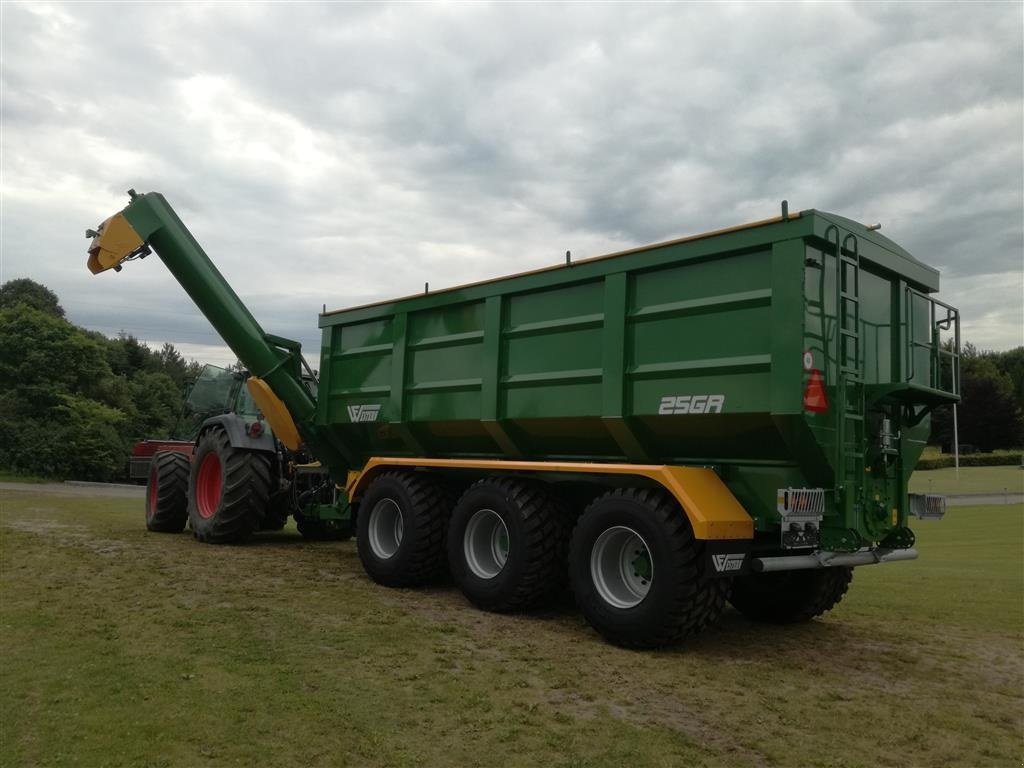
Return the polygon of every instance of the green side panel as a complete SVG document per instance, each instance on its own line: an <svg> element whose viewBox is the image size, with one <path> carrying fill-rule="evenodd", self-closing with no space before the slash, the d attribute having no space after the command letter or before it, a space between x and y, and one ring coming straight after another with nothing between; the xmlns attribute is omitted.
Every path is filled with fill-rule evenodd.
<svg viewBox="0 0 1024 768"><path fill-rule="evenodd" d="M604 284L602 279L532 293L511 295L506 299L502 332L499 390L499 416L511 421L549 418L562 419L600 416L602 402L603 358L601 344L603 325Z"/></svg>
<svg viewBox="0 0 1024 768"><path fill-rule="evenodd" d="M378 404L391 393L391 376L394 318L387 318L381 320L348 326L333 334L330 350L330 360L322 360L322 370L333 384L328 391L329 402L326 417L328 423L350 421L346 408L353 406Z"/></svg>
<svg viewBox="0 0 1024 768"><path fill-rule="evenodd" d="M452 415L472 419L479 418L481 406L483 335L485 307L483 302L455 305L409 315L409 336L404 382L407 418L414 422L441 421Z"/></svg>

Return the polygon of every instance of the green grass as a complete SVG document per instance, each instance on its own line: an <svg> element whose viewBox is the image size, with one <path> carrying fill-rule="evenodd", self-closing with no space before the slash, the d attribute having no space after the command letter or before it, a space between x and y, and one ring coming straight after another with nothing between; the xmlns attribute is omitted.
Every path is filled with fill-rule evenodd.
<svg viewBox="0 0 1024 768"><path fill-rule="evenodd" d="M992 466L990 467L967 467L959 469L959 476L954 468L918 471L912 474L909 485L911 492L920 493L964 494L971 493L1024 493L1024 469L1012 466Z"/></svg>
<svg viewBox="0 0 1024 768"><path fill-rule="evenodd" d="M1024 669L1021 650L1024 637L1024 510L1021 506L956 508L942 521L919 524L920 561L859 569L845 601L822 619L792 628L752 624L730 610L719 627L681 648L641 654L610 647L593 634L570 605L516 617L485 614L472 609L452 587L391 591L372 584L361 572L353 543L305 543L290 529L239 547L202 546L186 535L146 534L139 500L44 495L28 489L0 494L0 647L0 764L15 766L346 766L478 765L525 766L950 766L1019 765L1024 752Z"/></svg>
<svg viewBox="0 0 1024 768"><path fill-rule="evenodd" d="M921 458L929 459L933 459L945 457L953 457L952 453L944 453L939 446L933 445L929 445L924 448ZM1016 449L997 449L990 452L989 455L1003 456L1006 455L1014 455L1020 453L1020 448Z"/></svg>
<svg viewBox="0 0 1024 768"><path fill-rule="evenodd" d="M0 482L14 482L34 484L40 484L52 482L56 482L55 480L31 475L23 474L7 470L0 469Z"/></svg>

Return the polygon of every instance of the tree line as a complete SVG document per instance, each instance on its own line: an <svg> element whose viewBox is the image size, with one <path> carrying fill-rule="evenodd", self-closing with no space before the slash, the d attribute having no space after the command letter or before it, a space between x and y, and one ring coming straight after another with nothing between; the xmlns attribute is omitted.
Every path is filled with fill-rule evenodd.
<svg viewBox="0 0 1024 768"><path fill-rule="evenodd" d="M982 351L969 342L962 346L960 360L960 384L962 401L957 406L958 443L970 450L989 451L1004 448L1021 448L1024 444L1024 345L1004 352ZM947 406L936 409L932 416L932 443L942 446L944 451L951 452L954 441L953 407Z"/></svg>
<svg viewBox="0 0 1024 768"><path fill-rule="evenodd" d="M0 470L47 477L108 481L126 478L129 448L136 439L170 437L182 410L186 384L198 374L201 364L186 360L169 342L155 352L126 332L112 339L69 323L56 295L46 287L27 278L0 284ZM961 388L963 399L958 408L959 442L984 450L1022 447L1024 440L1024 346L1005 352L982 351L965 343L961 358ZM933 417L932 442L952 446L952 408L938 408Z"/></svg>
<svg viewBox="0 0 1024 768"><path fill-rule="evenodd" d="M186 360L170 343L155 352L126 332L113 339L69 323L56 295L46 287L27 278L0 284L0 469L19 474L104 481L126 478L127 459L133 441L143 437L169 437L181 412L186 384L199 373L200 363Z"/></svg>

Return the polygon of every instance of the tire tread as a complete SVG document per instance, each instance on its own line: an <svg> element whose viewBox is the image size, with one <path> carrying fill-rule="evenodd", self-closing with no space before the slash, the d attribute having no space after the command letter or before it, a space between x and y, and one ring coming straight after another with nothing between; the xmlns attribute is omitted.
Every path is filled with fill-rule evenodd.
<svg viewBox="0 0 1024 768"><path fill-rule="evenodd" d="M598 505L617 498L644 506L653 517L669 543L672 556L668 563L659 566L671 568L676 588L672 594L671 606L661 616L659 625L650 628L644 633L622 631L606 626L594 626L610 642L628 648L656 648L674 644L699 633L716 623L724 609L729 591L729 580L712 578L707 575L703 545L695 538L686 515L677 502L665 491L655 488L620 488L605 493L589 505L581 520ZM580 539L580 525L576 524L571 545L570 560L585 556L589 561L589 550L583 554L584 543Z"/></svg>
<svg viewBox="0 0 1024 768"><path fill-rule="evenodd" d="M477 606L489 611L508 612L523 610L539 602L561 583L568 546L569 530L566 524L568 513L545 485L539 482L510 477L506 478L487 478L476 481L463 495L463 499L478 488L490 486L503 495L512 507L518 510L523 522L528 556L522 576L512 590L494 599L486 600L467 595Z"/></svg>
<svg viewBox="0 0 1024 768"><path fill-rule="evenodd" d="M830 567L819 570L792 571L764 574L756 574L735 579L730 601L739 612L751 620L777 624L789 624L807 621L819 616L830 610L840 602L846 593L852 580L853 567Z"/></svg>
<svg viewBox="0 0 1024 768"><path fill-rule="evenodd" d="M374 485L386 482L397 482L409 498L411 510L402 510L405 521L405 538L411 534L410 525L417 526L414 548L407 553L405 566L398 572L384 574L375 572L363 561L365 569L374 580L391 587L404 587L417 586L431 581L443 575L447 569L446 542L448 522L453 504L452 496L447 487L424 473L405 471L387 471L375 477L363 500L374 492ZM360 514L369 514L364 501L360 506Z"/></svg>
<svg viewBox="0 0 1024 768"><path fill-rule="evenodd" d="M269 460L260 453L232 447L225 429L215 427L204 434L199 443L202 448L205 442L213 442L212 449L220 456L222 463L223 490L221 503L215 515L208 520L201 520L195 507L193 478L190 482L189 503L189 517L195 538L206 543L234 543L243 541L259 528L261 522L268 509L271 487L271 470ZM200 448L197 447L196 456L200 456Z"/></svg>
<svg viewBox="0 0 1024 768"><path fill-rule="evenodd" d="M160 451L152 457L157 483L155 489L147 487L146 504L146 528L151 531L177 533L183 531L188 519L188 493L190 461L186 454L175 451ZM157 495L154 513L150 518L148 514L151 495L154 491Z"/></svg>

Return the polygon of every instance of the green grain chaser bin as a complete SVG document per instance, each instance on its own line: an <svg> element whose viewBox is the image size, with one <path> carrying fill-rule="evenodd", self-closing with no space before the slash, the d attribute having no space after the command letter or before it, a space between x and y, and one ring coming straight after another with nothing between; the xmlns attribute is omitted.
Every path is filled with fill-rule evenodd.
<svg viewBox="0 0 1024 768"><path fill-rule="evenodd" d="M855 566L915 558L909 517L941 517L943 499L908 495L907 482L928 438L930 411L958 400L959 312L934 298L939 275L876 230L834 214L807 210L737 227L447 290L323 314L318 396L301 382L299 345L264 333L160 194L140 195L93 234L89 267L100 272L153 247L254 376L254 393L276 434L295 434L292 447L320 461L295 470L333 479L330 497L300 498L295 515L336 515L352 522L362 563L370 577L390 587L420 584L447 570L470 601L486 610L521 611L546 596L567 570L574 595L591 625L611 642L634 647L664 646L712 624L728 601L751 618L779 622L812 619L841 600Z"/></svg>

